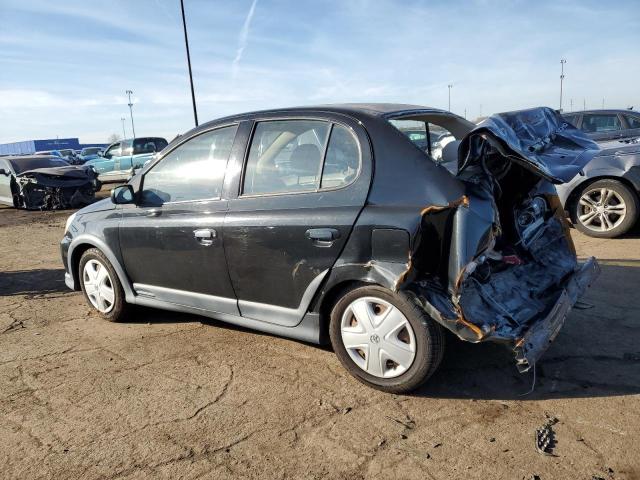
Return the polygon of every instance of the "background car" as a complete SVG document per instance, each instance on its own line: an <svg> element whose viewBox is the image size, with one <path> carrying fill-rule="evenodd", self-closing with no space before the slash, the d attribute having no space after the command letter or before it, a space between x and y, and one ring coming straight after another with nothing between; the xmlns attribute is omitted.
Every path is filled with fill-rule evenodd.
<svg viewBox="0 0 640 480"><path fill-rule="evenodd" d="M584 167L583 174L578 175L569 182L557 187L558 194L575 227L591 237L612 238L626 234L638 221L640 210L640 143L636 140L599 142L601 152Z"/></svg>
<svg viewBox="0 0 640 480"><path fill-rule="evenodd" d="M94 167L98 173L101 182L115 182L127 180L134 172L134 171L143 167L145 163L152 159L155 154L165 148L168 143L165 138L157 137L141 137L139 138L122 140L109 145L101 156L85 163Z"/></svg>
<svg viewBox="0 0 640 480"><path fill-rule="evenodd" d="M388 392L408 392L423 383L436 369L443 356L445 328L467 342L495 341L512 347L519 371L532 369L564 322L568 312L599 271L593 258L579 266L552 183L570 180L598 150L595 144L574 128L563 129L541 154L531 153L538 138L547 138L565 123L555 111L544 108L506 114L486 121L480 129L450 112L411 105L350 105L255 112L206 123L178 138L125 185L114 188L111 198L96 203L70 216L60 245L67 286L82 291L88 303L106 320L123 320L134 304L200 314L263 331L318 343L330 342L344 367L362 382ZM401 130L414 121L441 126L461 141L465 164L457 178L439 165ZM512 186L520 184L528 185L526 192Z"/></svg>
<svg viewBox="0 0 640 480"><path fill-rule="evenodd" d="M13 156L0 158L0 203L18 208L35 209L52 209L77 208L93 202L95 192L101 188L95 170L89 167L73 166L59 157L50 155L29 155L27 156Z"/></svg>
<svg viewBox="0 0 640 480"><path fill-rule="evenodd" d="M78 156L79 160L83 163L92 160L100 158L104 148L98 147L84 147L80 152Z"/></svg>
<svg viewBox="0 0 640 480"><path fill-rule="evenodd" d="M586 111L565 113L562 114L565 119L584 132L591 138L597 141L638 137L640 137L640 112L636 112L632 110L590 110Z"/></svg>

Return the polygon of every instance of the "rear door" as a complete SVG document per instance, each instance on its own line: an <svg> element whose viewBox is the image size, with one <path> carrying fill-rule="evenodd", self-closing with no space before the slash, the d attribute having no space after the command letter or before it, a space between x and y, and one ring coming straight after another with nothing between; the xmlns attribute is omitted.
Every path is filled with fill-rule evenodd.
<svg viewBox="0 0 640 480"><path fill-rule="evenodd" d="M223 246L223 222L228 203L221 195L225 170L238 126L234 124L213 129L192 137L169 152L145 173L142 179L142 190L137 205L127 205L123 208L119 234L123 260L137 294L170 303L188 306L219 313L238 314L236 300L228 275Z"/></svg>
<svg viewBox="0 0 640 480"><path fill-rule="evenodd" d="M347 118L334 119L314 115L304 118L259 118L251 126L251 135L244 163L236 165L238 174L224 226L225 249L230 276L242 316L285 326L296 326L304 315L315 293L342 250L360 211L365 204L371 177L371 156L366 134L358 124Z"/></svg>

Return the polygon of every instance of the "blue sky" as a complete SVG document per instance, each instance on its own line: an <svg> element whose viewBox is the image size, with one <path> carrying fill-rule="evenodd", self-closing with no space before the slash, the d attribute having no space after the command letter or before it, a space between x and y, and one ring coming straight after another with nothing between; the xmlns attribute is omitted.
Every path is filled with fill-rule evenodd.
<svg viewBox="0 0 640 480"><path fill-rule="evenodd" d="M316 0L312 1L256 0L185 0L200 121L250 110L284 106L353 101L404 102L447 108L447 84L452 84L452 111L468 117L541 105L558 107L560 58L566 58L565 110L572 98L574 110L582 107L584 98L588 108L615 107L640 106L640 6L637 1L520 1ZM162 135L170 138L193 127L179 0L0 0L0 143L34 138L79 137L82 142L106 142L110 133L122 134L121 117L127 117L127 135L131 135L125 89L134 90L134 117L137 135Z"/></svg>

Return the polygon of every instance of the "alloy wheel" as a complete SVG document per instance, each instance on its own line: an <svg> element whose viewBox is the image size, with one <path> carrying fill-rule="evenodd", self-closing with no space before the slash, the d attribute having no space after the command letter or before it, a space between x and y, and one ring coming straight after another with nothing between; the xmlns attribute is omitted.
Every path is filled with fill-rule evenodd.
<svg viewBox="0 0 640 480"><path fill-rule="evenodd" d="M96 309L103 313L108 313L114 307L115 295L112 282L107 268L101 263L95 259L91 259L84 264L83 273L83 283L85 292L91 303Z"/></svg>
<svg viewBox="0 0 640 480"><path fill-rule="evenodd" d="M578 219L584 227L590 230L601 232L609 231L615 228L624 221L627 211L627 207L621 195L611 188L597 188L586 191L579 200L578 215Z"/></svg>
<svg viewBox="0 0 640 480"><path fill-rule="evenodd" d="M341 337L344 347L355 364L370 375L381 378L392 378L401 375L409 369L413 363L416 355L416 341L414 332L408 320L400 310L388 302L376 297L362 297L355 300L345 309L341 321Z"/></svg>

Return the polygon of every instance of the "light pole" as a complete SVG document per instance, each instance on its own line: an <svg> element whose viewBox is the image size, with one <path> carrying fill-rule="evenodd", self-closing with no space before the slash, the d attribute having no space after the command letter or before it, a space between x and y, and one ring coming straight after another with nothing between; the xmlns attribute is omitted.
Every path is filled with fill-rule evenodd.
<svg viewBox="0 0 640 480"><path fill-rule="evenodd" d="M452 84L448 84L448 110L450 113L451 109L451 89L453 85Z"/></svg>
<svg viewBox="0 0 640 480"><path fill-rule="evenodd" d="M132 111L132 107L133 105L131 100L131 96L134 92L130 90L126 90L126 94L128 95L128 99L129 99L128 105L130 109L130 113L132 126L133 138L135 138L135 130L133 116Z"/></svg>
<svg viewBox="0 0 640 480"><path fill-rule="evenodd" d="M194 88L190 55L186 23L184 7L184 3L183 0L180 0L183 26L185 42L187 58L191 92L193 109L194 119L196 128L198 125L198 121Z"/></svg>
<svg viewBox="0 0 640 480"><path fill-rule="evenodd" d="M562 111L562 107L563 87L563 81L565 77L564 72L564 64L566 64L566 60L565 59L561 59L560 61L561 65L560 86L560 104L559 108L561 112Z"/></svg>
<svg viewBox="0 0 640 480"><path fill-rule="evenodd" d="M573 110L573 100L571 97L570 102L570 112L574 111Z"/></svg>
<svg viewBox="0 0 640 480"><path fill-rule="evenodd" d="M123 140L126 139L125 122L125 117L121 117L122 126L123 132Z"/></svg>

